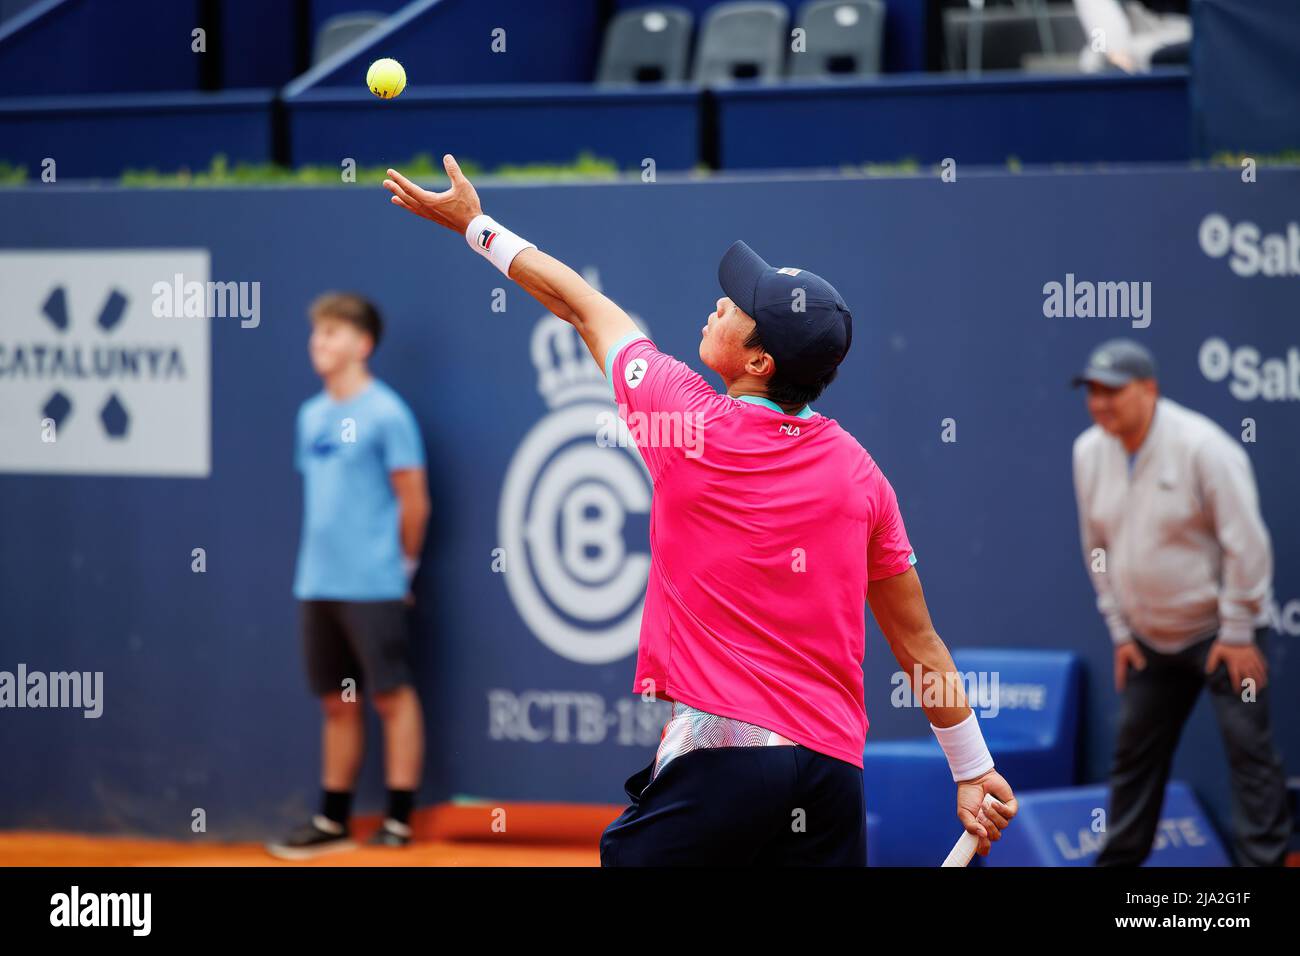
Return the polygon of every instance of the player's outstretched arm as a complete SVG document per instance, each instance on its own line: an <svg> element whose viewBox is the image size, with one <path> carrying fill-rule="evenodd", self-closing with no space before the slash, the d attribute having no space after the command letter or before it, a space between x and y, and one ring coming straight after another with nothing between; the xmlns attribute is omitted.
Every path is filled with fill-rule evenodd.
<svg viewBox="0 0 1300 956"><path fill-rule="evenodd" d="M575 326L596 361L603 371L607 349L638 328L629 316L611 300L596 290L569 266L529 245L512 254L506 266L508 275L555 315ZM391 168L383 185L392 193L392 203L463 235L477 219L484 224L485 241L479 245L487 253L500 238L503 230L485 217L476 191L451 155L442 158L451 183L449 190L437 192L421 188ZM511 236L505 241L518 243L518 237ZM495 264L499 260L489 253Z"/></svg>
<svg viewBox="0 0 1300 956"><path fill-rule="evenodd" d="M995 771L949 650L933 627L916 569L911 568L899 574L870 582L866 595L874 616L930 722L948 758L957 787L957 816L967 831L979 837L978 854L987 855L991 840L998 840L1017 810L1017 802L1007 781ZM996 798L990 807L981 806L986 793ZM920 672L922 687L915 686L914 675ZM931 687L940 689L937 701Z"/></svg>

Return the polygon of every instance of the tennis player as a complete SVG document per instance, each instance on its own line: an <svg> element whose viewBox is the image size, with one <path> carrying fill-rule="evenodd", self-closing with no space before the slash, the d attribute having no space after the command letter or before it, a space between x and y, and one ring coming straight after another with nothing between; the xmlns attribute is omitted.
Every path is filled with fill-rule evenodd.
<svg viewBox="0 0 1300 956"><path fill-rule="evenodd" d="M644 609L634 690L674 703L654 761L625 784L631 806L605 830L600 846L603 865L751 864L866 865L862 758L867 725L863 696L864 595L905 674L920 673L949 691L925 711L953 770L958 817L984 856L1017 810L1012 789L996 771L947 649L933 629L894 492L873 460L847 432L809 407L834 377L851 341L851 314L832 285L807 270L770 267L741 241L730 247L717 270L724 294L701 330L700 361L721 376L727 391L720 395L689 367L655 348L623 310L569 268L483 214L476 192L449 154L443 161L452 186L442 193L423 190L392 169L385 183L393 203L464 235L471 247L579 333L612 385L621 415L650 418L649 434L675 434L653 424L654 416L673 416L678 436L693 431L689 447L638 446L654 483L650 536L652 561ZM986 792L1001 801L982 811Z"/></svg>

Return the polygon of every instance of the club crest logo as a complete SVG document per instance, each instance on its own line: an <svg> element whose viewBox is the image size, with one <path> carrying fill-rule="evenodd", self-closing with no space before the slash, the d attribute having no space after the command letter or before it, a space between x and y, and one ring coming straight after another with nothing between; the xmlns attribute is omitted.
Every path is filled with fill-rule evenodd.
<svg viewBox="0 0 1300 956"><path fill-rule="evenodd" d="M568 323L549 315L536 323L531 340L531 356L538 373L537 386L550 411L526 434L507 468L498 511L498 541L506 556L505 584L514 606L533 634L554 652L577 663L600 664L618 660L636 651L650 560L642 534L628 535L629 518L645 523L651 505L651 478L633 442L623 440L620 447L601 447L595 435L614 404L610 387L576 331Z"/></svg>

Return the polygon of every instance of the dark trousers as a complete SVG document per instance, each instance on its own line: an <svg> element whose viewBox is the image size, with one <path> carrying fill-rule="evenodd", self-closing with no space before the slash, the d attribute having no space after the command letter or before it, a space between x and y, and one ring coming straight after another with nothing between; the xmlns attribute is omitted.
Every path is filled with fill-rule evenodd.
<svg viewBox="0 0 1300 956"><path fill-rule="evenodd" d="M862 770L850 763L798 746L728 747L695 750L673 758L652 782L653 763L628 779L625 788L631 804L604 832L600 842L601 866L862 866L866 865L865 816Z"/></svg>
<svg viewBox="0 0 1300 956"><path fill-rule="evenodd" d="M1242 688L1233 686L1224 664L1209 676L1204 671L1213 637L1173 654L1162 654L1139 640L1147 664L1144 670L1129 669L1111 772L1110 812L1105 843L1095 865L1136 866L1143 862L1152 848L1173 757L1182 729L1204 685L1208 686L1229 761L1232 790L1232 824L1236 862L1240 865L1283 866L1291 830L1283 764L1273 745L1269 719L1268 689L1256 689L1255 701L1242 701ZM1254 638L1262 653L1266 629L1260 628Z"/></svg>

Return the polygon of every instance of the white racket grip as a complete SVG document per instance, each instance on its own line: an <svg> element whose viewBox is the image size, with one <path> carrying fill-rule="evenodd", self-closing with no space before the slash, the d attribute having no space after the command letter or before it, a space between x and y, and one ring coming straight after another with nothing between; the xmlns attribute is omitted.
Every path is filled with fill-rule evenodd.
<svg viewBox="0 0 1300 956"><path fill-rule="evenodd" d="M966 867L973 857L978 846L979 837L966 830L960 837L942 864L942 867ZM990 808L995 798L990 794L986 794L982 804L985 810Z"/></svg>

